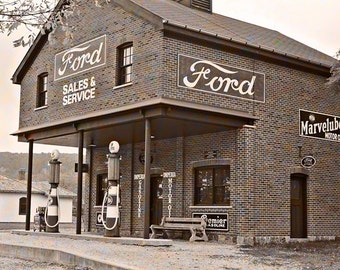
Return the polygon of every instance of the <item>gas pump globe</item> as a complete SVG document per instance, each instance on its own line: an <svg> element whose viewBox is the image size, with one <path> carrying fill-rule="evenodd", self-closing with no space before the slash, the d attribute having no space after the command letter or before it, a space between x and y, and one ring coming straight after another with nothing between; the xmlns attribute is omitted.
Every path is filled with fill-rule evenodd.
<svg viewBox="0 0 340 270"><path fill-rule="evenodd" d="M113 140L109 145L110 154L107 155L108 163L108 177L107 190L104 196L101 215L103 219L103 225L105 229L104 236L110 237L119 236L119 206L120 202L119 191L119 180L120 176L119 171L119 164L120 156L118 155L119 149L119 143ZM105 221L104 216L105 204L106 206L106 219Z"/></svg>
<svg viewBox="0 0 340 270"><path fill-rule="evenodd" d="M51 186L49 193L48 198L47 204L45 212L46 232L57 233L59 232L59 196L57 188L59 184L60 180L60 166L61 162L59 160L60 154L58 150L53 150L51 154L51 160L49 161L50 171L50 175L49 182Z"/></svg>
<svg viewBox="0 0 340 270"><path fill-rule="evenodd" d="M50 169L50 177L49 182L51 185L54 184L59 185L60 177L60 166L61 162L59 161L58 160L60 156L60 154L58 150L53 150L51 154L51 160L49 161Z"/></svg>

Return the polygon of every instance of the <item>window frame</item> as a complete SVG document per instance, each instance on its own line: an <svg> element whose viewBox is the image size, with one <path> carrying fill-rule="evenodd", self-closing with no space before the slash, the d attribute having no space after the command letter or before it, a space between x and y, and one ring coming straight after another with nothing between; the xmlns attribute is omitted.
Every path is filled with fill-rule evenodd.
<svg viewBox="0 0 340 270"><path fill-rule="evenodd" d="M117 84L118 86L132 83L133 79L133 63L134 51L133 42L127 42L117 47L117 55L118 59L117 64L117 72L118 70L117 79Z"/></svg>
<svg viewBox="0 0 340 270"><path fill-rule="evenodd" d="M194 168L194 206L231 206L230 193L230 176L231 172L230 169L230 165L212 165L208 166L202 166ZM199 179L198 175L200 171L207 171L205 172L211 171L211 180L206 180L208 185L198 185ZM216 171L221 170L221 169L226 171L227 176L228 180L224 184L218 183ZM200 190L205 187L207 188L207 192L209 197L204 200L200 200ZM222 198L226 197L228 199L222 199L217 197L217 189L222 189L224 188L223 196Z"/></svg>
<svg viewBox="0 0 340 270"><path fill-rule="evenodd" d="M37 84L37 100L36 107L38 108L47 106L48 96L48 74L49 73L45 72L38 75Z"/></svg>
<svg viewBox="0 0 340 270"><path fill-rule="evenodd" d="M25 197L20 197L19 200L19 215L26 215L27 203L27 198Z"/></svg>
<svg viewBox="0 0 340 270"><path fill-rule="evenodd" d="M107 189L108 175L108 173L100 173L96 175L98 176L97 177L96 182L97 183L96 190L96 205L102 205L105 193ZM103 182L107 184L105 185L103 185Z"/></svg>

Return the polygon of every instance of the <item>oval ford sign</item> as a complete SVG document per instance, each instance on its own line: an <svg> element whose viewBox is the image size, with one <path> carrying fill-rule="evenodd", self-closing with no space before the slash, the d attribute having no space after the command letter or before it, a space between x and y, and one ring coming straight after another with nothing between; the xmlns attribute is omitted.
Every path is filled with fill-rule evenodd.
<svg viewBox="0 0 340 270"><path fill-rule="evenodd" d="M312 156L305 156L301 161L301 165L305 168L309 168L313 167L316 163L316 159Z"/></svg>

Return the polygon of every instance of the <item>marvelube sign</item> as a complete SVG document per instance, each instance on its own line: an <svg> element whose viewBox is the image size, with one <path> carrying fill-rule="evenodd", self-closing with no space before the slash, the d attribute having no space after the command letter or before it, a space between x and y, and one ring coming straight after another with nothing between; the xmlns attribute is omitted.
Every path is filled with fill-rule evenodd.
<svg viewBox="0 0 340 270"><path fill-rule="evenodd" d="M261 73L237 68L225 65L218 64L207 60L203 60L178 54L178 86L184 87L201 91L243 99L259 102L265 102L265 75Z"/></svg>
<svg viewBox="0 0 340 270"><path fill-rule="evenodd" d="M335 141L340 142L340 117L332 115L323 114L311 111L303 110L299 109L299 130L300 136L306 137L310 137L320 139L331 141Z"/></svg>
<svg viewBox="0 0 340 270"><path fill-rule="evenodd" d="M55 63L54 76L55 80L59 80L68 77L102 66L106 64L106 35L104 35L86 42L64 51L59 53L55 55Z"/></svg>

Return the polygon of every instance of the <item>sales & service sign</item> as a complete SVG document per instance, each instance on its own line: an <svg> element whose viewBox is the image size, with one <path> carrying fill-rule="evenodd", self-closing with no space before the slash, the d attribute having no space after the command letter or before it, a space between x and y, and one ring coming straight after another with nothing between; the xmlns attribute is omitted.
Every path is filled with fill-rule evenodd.
<svg viewBox="0 0 340 270"><path fill-rule="evenodd" d="M299 124L300 136L321 139L325 140L332 141L340 142L340 117L338 116L323 114L315 112L299 109Z"/></svg>
<svg viewBox="0 0 340 270"><path fill-rule="evenodd" d="M194 89L200 91L243 99L258 102L265 103L265 75L258 72L241 69L234 67L219 64L206 60L199 59L182 55L178 55L178 86Z"/></svg>
<svg viewBox="0 0 340 270"><path fill-rule="evenodd" d="M96 97L96 77L91 75L75 80L70 79L72 76L83 73L106 64L106 35L104 35L86 42L59 53L55 57L55 63L54 76L56 81L69 78L62 87L62 92L63 96L62 101L63 106L65 106L93 99Z"/></svg>

